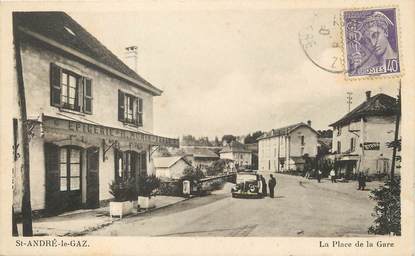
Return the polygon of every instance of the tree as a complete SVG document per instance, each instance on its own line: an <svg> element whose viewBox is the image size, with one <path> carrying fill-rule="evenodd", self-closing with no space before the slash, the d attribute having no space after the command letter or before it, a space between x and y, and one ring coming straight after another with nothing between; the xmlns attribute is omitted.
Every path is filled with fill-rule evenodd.
<svg viewBox="0 0 415 256"><path fill-rule="evenodd" d="M236 140L236 137L233 135L224 135L222 138L222 144L224 141L228 144L232 143L231 142Z"/></svg>
<svg viewBox="0 0 415 256"><path fill-rule="evenodd" d="M226 166L227 161L225 160L227 159L221 159L214 161L207 169L207 175L211 176L215 176L222 173Z"/></svg>
<svg viewBox="0 0 415 256"><path fill-rule="evenodd" d="M29 137L28 133L29 127L27 116L26 103L25 89L23 75L23 71L21 53L20 41L19 34L17 30L17 23L16 18L17 17L13 16L13 40L15 49L14 50L16 63L17 81L18 86L17 91L18 91L20 116L22 125L21 126L22 139L21 140L23 167L23 174L22 181L23 185L22 210L23 236L33 236L32 219L31 195L30 192L30 165L29 142Z"/></svg>
<svg viewBox="0 0 415 256"><path fill-rule="evenodd" d="M265 133L261 131L257 131L255 132L251 135L252 134L249 134L245 137L244 142L246 144L256 143L258 138L262 136Z"/></svg>
<svg viewBox="0 0 415 256"><path fill-rule="evenodd" d="M400 185L400 177L398 176L393 179L388 179L383 186L377 189L372 190L371 193L370 198L378 202L374 209L376 211L371 215L376 218L373 225L369 227L368 232L374 234L384 235L388 235L392 233L396 235L401 235L401 205L400 194L401 190Z"/></svg>
<svg viewBox="0 0 415 256"><path fill-rule="evenodd" d="M319 137L322 138L332 138L333 136L333 131L330 129L326 129L328 130L318 130L319 135L320 133Z"/></svg>
<svg viewBox="0 0 415 256"><path fill-rule="evenodd" d="M188 166L184 169L183 174L181 179L183 180L198 181L206 176L204 174L199 168L195 168L191 166Z"/></svg>
<svg viewBox="0 0 415 256"><path fill-rule="evenodd" d="M214 145L215 146L221 146L221 144L217 136L215 136Z"/></svg>

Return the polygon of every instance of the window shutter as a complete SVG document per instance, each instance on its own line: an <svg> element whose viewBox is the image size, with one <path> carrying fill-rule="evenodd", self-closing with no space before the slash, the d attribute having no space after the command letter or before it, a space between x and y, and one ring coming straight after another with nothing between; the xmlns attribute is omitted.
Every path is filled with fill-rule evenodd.
<svg viewBox="0 0 415 256"><path fill-rule="evenodd" d="M92 80L87 78L84 78L84 100L83 109L85 113L92 114L92 103L93 99L92 94Z"/></svg>
<svg viewBox="0 0 415 256"><path fill-rule="evenodd" d="M114 179L116 182L119 181L119 174L118 176L119 170L119 152L118 150L114 148Z"/></svg>
<svg viewBox="0 0 415 256"><path fill-rule="evenodd" d="M137 105L138 111L137 110L138 115L138 119L137 117L138 122L138 126L143 126L143 100L140 98L138 98L138 107Z"/></svg>
<svg viewBox="0 0 415 256"><path fill-rule="evenodd" d="M77 78L76 83L76 94L77 96L75 100L75 110L78 111L82 111L83 107L83 103L84 85L84 80L81 76L80 78Z"/></svg>
<svg viewBox="0 0 415 256"><path fill-rule="evenodd" d="M53 144L49 143L45 143L44 146L46 178L45 184L46 190L46 210L52 212L59 211L61 206L60 185L60 151L59 147Z"/></svg>
<svg viewBox="0 0 415 256"><path fill-rule="evenodd" d="M118 90L118 119L119 121L123 121L125 120L124 113L124 99L125 101L124 93L120 90Z"/></svg>
<svg viewBox="0 0 415 256"><path fill-rule="evenodd" d="M51 101L51 105L59 107L61 104L61 68L60 68L56 65L52 63L51 62L50 69L50 81Z"/></svg>

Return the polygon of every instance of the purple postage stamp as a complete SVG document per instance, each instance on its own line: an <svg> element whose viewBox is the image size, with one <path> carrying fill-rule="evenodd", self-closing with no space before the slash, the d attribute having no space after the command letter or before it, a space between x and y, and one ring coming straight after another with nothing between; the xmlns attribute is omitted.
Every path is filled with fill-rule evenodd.
<svg viewBox="0 0 415 256"><path fill-rule="evenodd" d="M385 8L383 9L351 10L343 11L344 33L345 53L347 74L350 78L354 77L371 76L377 76L393 74L398 74L401 72L398 43L398 30L396 12L396 8Z"/></svg>

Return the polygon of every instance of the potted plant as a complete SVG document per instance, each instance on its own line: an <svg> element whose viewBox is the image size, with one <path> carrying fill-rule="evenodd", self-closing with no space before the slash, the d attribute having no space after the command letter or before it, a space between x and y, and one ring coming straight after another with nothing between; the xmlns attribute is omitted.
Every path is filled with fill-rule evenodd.
<svg viewBox="0 0 415 256"><path fill-rule="evenodd" d="M138 187L138 204L140 208L142 208L147 209L155 207L155 197L154 199L155 192L160 186L160 179L158 178L154 175L150 175L148 176L144 176L139 178Z"/></svg>
<svg viewBox="0 0 415 256"><path fill-rule="evenodd" d="M110 194L115 198L110 203L110 217L117 216L122 217L131 213L133 208L133 201L136 200L137 193L135 187L135 183L134 179L128 179L126 180L113 181L110 185Z"/></svg>

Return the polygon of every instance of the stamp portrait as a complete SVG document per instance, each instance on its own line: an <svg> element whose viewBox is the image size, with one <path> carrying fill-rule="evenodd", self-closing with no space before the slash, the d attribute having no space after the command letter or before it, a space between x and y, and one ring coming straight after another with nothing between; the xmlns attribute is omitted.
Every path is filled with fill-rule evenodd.
<svg viewBox="0 0 415 256"><path fill-rule="evenodd" d="M398 38L398 30L396 12L396 8L386 8L384 9L352 10L343 12L344 32L344 45L347 73L349 78L353 78L369 76L379 76L393 74L399 74L401 71Z"/></svg>

